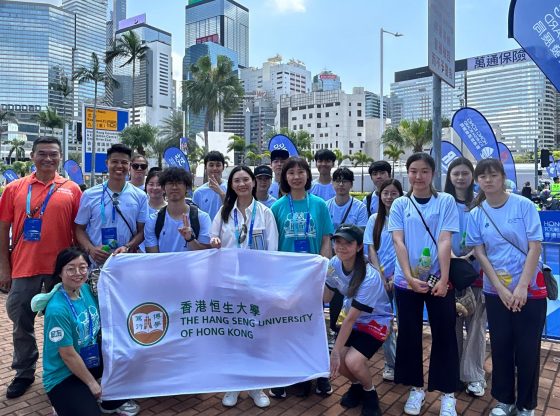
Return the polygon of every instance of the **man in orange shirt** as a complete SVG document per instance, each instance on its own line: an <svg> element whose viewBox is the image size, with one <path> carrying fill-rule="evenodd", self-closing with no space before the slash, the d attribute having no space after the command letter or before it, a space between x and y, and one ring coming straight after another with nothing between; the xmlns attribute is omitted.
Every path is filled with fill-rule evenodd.
<svg viewBox="0 0 560 416"><path fill-rule="evenodd" d="M46 291L51 290L57 281L52 275L57 254L63 249L73 244L73 223L78 210L81 195L81 191L78 185L60 176L57 171L61 156L61 145L58 139L50 137L44 137L36 140L33 145L31 157L36 167L36 172L10 183L4 191L0 200L0 289L4 291L10 290L6 305L7 313L13 324L13 341L14 351L12 367L16 372L15 377L7 389L6 398L14 398L23 395L33 382L38 353L34 330L34 322L35 314L31 311L30 304L32 297L40 292L44 283ZM8 249L10 241L10 227L12 231L12 254Z"/></svg>

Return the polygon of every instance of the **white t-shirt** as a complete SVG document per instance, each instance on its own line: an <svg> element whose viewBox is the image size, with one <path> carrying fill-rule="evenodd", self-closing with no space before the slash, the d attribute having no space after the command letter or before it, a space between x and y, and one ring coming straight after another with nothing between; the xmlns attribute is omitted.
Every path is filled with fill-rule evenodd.
<svg viewBox="0 0 560 416"><path fill-rule="evenodd" d="M322 184L317 180L312 182L311 188L308 192L321 198L325 201L328 201L336 195L332 182L328 184Z"/></svg>
<svg viewBox="0 0 560 416"><path fill-rule="evenodd" d="M437 243L441 231L446 231L454 233L459 232L459 221L454 198L450 194L438 193L437 197L432 196L428 202L424 204L418 203L414 196L409 197L403 196L398 198L393 202L389 219L388 231L391 232L400 230L404 232L404 241L407 249L410 266L413 277L426 281L429 274L440 275L440 268L436 246L426 229L419 214L410 198L414 199L414 203L421 213ZM400 264L396 260L394 277L395 285L401 288L409 289L408 284ZM420 267L420 260L424 248L429 248L430 254L430 269Z"/></svg>
<svg viewBox="0 0 560 416"><path fill-rule="evenodd" d="M472 247L480 245L484 245L487 257L499 278L510 291L514 290L520 279L525 264L526 256L511 244L503 239L486 214L487 212L505 238L527 253L529 246L529 241L542 241L543 237L541 224L537 210L531 200L515 194L510 194L505 204L499 208L492 208L485 200L482 205L486 213L479 207L473 209L467 219L467 230L466 245ZM528 289L528 298L545 298L547 294L543 276L538 266ZM485 274L483 280L483 291L488 294L497 294L496 289Z"/></svg>
<svg viewBox="0 0 560 416"><path fill-rule="evenodd" d="M213 219L223 203L220 195L209 187L208 183L205 183L194 191L193 196L193 201L198 207L209 215L211 219ZM225 180L221 182L220 187L225 193L227 189L227 184Z"/></svg>
<svg viewBox="0 0 560 416"><path fill-rule="evenodd" d="M355 198L351 197L343 206L339 206L336 202L334 197L325 202L327 206L335 230L341 224L348 209L350 209L344 223L349 223L361 227L365 227L368 220L366 207L362 202Z"/></svg>
<svg viewBox="0 0 560 416"><path fill-rule="evenodd" d="M377 254L384 276L387 280L391 280L394 274L396 259L396 253L391 235L388 230L389 217L386 216L383 228L382 229L380 241L380 246ZM364 252L366 252L368 247L374 245L373 234L375 223L378 213L376 213L371 215L367 223L364 234Z"/></svg>

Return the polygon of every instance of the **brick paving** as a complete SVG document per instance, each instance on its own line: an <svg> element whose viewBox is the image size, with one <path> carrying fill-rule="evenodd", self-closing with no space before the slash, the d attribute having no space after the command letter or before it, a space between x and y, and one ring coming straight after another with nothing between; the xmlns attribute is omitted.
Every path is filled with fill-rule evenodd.
<svg viewBox="0 0 560 416"><path fill-rule="evenodd" d="M341 396L349 386L343 377L339 377L332 381L334 392L329 398L322 398L313 394L307 398L299 398L289 394L288 398L283 400L271 400L271 406L266 409L260 409L254 406L252 400L243 393L236 407L229 409L222 407L220 394L207 394L141 399L142 416L154 415L163 416L180 415L184 416L205 415L261 415L314 416L321 415L330 416L341 415L356 416L360 414L359 408L346 410L338 404ZM40 383L41 369L39 361L36 381L30 390L21 398L9 400L5 399L5 389L15 373L10 368L12 355L11 324L5 310L6 295L0 293L0 385L0 416L11 415L17 416L30 415L52 415L51 406ZM560 343L544 342L542 347L539 397L536 415L560 416L560 379L559 375L560 353ZM383 356L381 350L370 360L370 364L376 371L375 381L384 415L393 416L402 414L408 391L406 387L382 381ZM488 352L485 367L488 374L488 387L484 397L475 399L463 393L457 395L457 409L459 414L465 416L487 415L495 403L489 394L491 382L491 362ZM422 415L439 415L438 393L427 393ZM424 336L424 355L426 364L431 345L429 330L426 328ZM36 320L36 330L40 347L42 347L42 317Z"/></svg>

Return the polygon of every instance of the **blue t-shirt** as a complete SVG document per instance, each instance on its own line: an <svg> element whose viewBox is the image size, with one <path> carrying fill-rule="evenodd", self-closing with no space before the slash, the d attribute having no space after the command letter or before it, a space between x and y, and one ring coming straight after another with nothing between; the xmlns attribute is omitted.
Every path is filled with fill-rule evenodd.
<svg viewBox="0 0 560 416"><path fill-rule="evenodd" d="M348 209L350 209L344 223L353 224L360 227L365 227L368 220L366 207L362 202L355 198L351 197L344 205L340 206L335 202L335 196L326 202L334 229L336 229L342 222Z"/></svg>
<svg viewBox="0 0 560 416"><path fill-rule="evenodd" d="M370 214L373 214L378 212L380 197L374 191L371 197L370 210ZM368 197L364 198L364 204L367 204L367 198Z"/></svg>
<svg viewBox="0 0 560 416"><path fill-rule="evenodd" d="M397 259L392 237L388 230L389 217L386 217L381 233L380 244L379 250L377 250L377 254L384 277L388 280L391 280L394 274L395 266ZM366 252L368 246L374 246L373 233L375 223L378 213L370 215L364 234L364 252Z"/></svg>
<svg viewBox="0 0 560 416"><path fill-rule="evenodd" d="M307 198L293 201L294 209L294 213L292 214L288 195L285 195L274 203L271 209L275 218L279 235L278 251L295 252L295 240L305 240L306 236L305 232L307 220L307 213L310 212L309 221L309 226L307 234L307 239L309 246L309 253L314 254L320 254L323 237L333 234L333 227L328 210L324 201L320 198L314 195L307 194Z"/></svg>
<svg viewBox="0 0 560 416"><path fill-rule="evenodd" d="M45 314L44 329L43 364L43 383L45 391L47 392L73 374L63 361L58 350L61 347L73 346L78 354L82 347L90 345L95 341L100 328L100 318L97 304L88 285L84 283L80 290L81 297L76 300L71 300L78 316L75 317L62 292L58 290L48 303ZM90 336L90 316L92 321L93 340Z"/></svg>
<svg viewBox="0 0 560 416"><path fill-rule="evenodd" d="M393 315L391 305L381 277L377 271L369 264L366 265L366 275L357 292L353 297L348 297L348 291L354 271L347 275L343 272L342 262L336 255L329 260L329 264L326 281L326 285L331 289L336 289L345 297L343 307L345 314L347 314L352 306L362 311L352 328L361 332L365 332L379 340L384 341L388 333L388 327Z"/></svg>
<svg viewBox="0 0 560 416"><path fill-rule="evenodd" d="M414 196L409 197L403 196L398 198L393 202L389 218L388 231L391 232L401 230L404 234L404 240L407 250L412 276L426 282L430 274L440 276L440 268L437 249L425 227L417 210L412 204L411 198L414 199L414 203L420 211L432 234L437 242L441 231L455 233L459 231L459 221L454 198L450 194L438 193L437 197L432 196L428 202L424 204L418 203ZM398 260L395 265L395 285L401 288L410 289L407 282L403 271ZM428 248L430 252L429 267L422 267L420 262L424 248Z"/></svg>
<svg viewBox="0 0 560 416"><path fill-rule="evenodd" d="M531 200L511 193L505 204L499 208L492 208L485 200L482 205L486 213L479 207L473 209L467 219L467 229L466 244L471 247L484 245L487 257L501 282L512 292L519 282L525 264L526 256L511 244L503 239L485 213L488 214L504 236L508 240L527 253L529 248L529 241L542 241L543 237L540 219L537 211ZM545 298L547 293L543 277L539 266L535 271L528 290L528 298ZM483 279L483 291L488 294L497 295L497 291L485 273Z"/></svg>
<svg viewBox="0 0 560 416"><path fill-rule="evenodd" d="M145 246L151 248L157 245L160 253L175 252L189 251L189 246L179 232L178 229L183 226L183 222L182 218L177 220L171 217L166 210L164 223L158 240L155 233L155 228L158 215L157 211L148 218L145 227ZM209 215L198 208L198 217L200 225L200 231L196 238L199 243L209 244L210 240L210 235L211 221ZM196 209L192 205L190 209Z"/></svg>
<svg viewBox="0 0 560 416"><path fill-rule="evenodd" d="M308 193L310 193L317 196L321 198L325 201L328 201L336 195L332 182L328 184L321 184L318 180L312 181L312 186Z"/></svg>
<svg viewBox="0 0 560 416"><path fill-rule="evenodd" d="M276 202L277 198L273 197L272 195L268 194L268 198L265 200L261 200L257 201L265 205L266 207L271 208L274 203Z"/></svg>
<svg viewBox="0 0 560 416"><path fill-rule="evenodd" d="M279 199L280 195L280 183L273 180L269 188L268 194L277 199Z"/></svg>
<svg viewBox="0 0 560 416"><path fill-rule="evenodd" d="M209 187L208 183L205 183L194 191L193 196L193 201L198 207L209 215L211 220L213 219L223 203L220 195ZM227 191L227 182L223 180L219 187L225 192Z"/></svg>

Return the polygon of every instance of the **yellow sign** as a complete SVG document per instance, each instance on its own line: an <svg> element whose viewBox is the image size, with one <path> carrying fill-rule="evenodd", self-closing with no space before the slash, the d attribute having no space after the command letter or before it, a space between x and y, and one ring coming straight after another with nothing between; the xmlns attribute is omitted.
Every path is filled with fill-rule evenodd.
<svg viewBox="0 0 560 416"><path fill-rule="evenodd" d="M96 129L100 130L117 131L117 111L113 110L97 109L96 112ZM86 108L86 129L93 129L93 108Z"/></svg>

